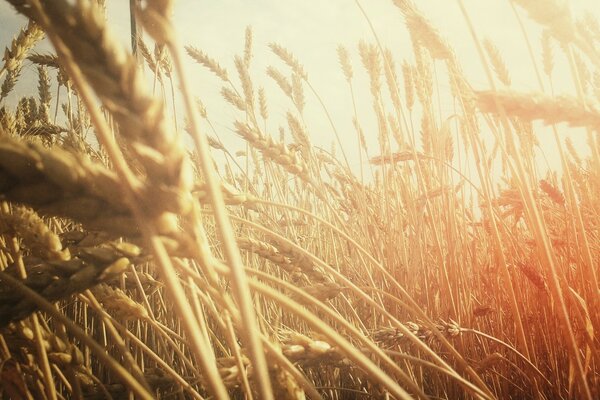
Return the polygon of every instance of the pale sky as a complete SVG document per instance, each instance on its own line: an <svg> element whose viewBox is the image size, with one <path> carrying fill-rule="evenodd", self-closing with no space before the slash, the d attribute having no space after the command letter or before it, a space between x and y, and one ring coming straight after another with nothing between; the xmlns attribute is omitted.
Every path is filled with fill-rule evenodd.
<svg viewBox="0 0 600 400"><path fill-rule="evenodd" d="M254 58L250 69L256 87L264 85L269 101L270 114L273 120L269 130L276 136L279 124L284 125L286 111L293 106L279 95L279 87L264 74L267 66L272 65L287 73L287 69L268 49L267 44L274 41L291 50L304 65L312 84L323 98L343 138L349 138L350 142L345 147L353 163L357 163L355 136L351 123L352 107L350 96L337 59L336 48L340 43L350 50L355 74L355 92L359 102L359 116L367 135L375 129L368 82L357 51L358 40L375 41L367 23L353 0L210 0L176 0L175 19L182 42L203 50L227 68L231 77L236 77L232 57L243 52L245 27L251 24L254 34ZM515 91L536 91L537 87L527 50L508 0L464 0L480 38L489 38L498 46L508 66ZM454 49L471 84L477 89L487 89L488 85L457 2L453 0L416 0L415 4L433 23ZM384 45L393 51L398 68L404 59L412 61L412 52L401 12L390 0L361 0L362 4ZM234 118L243 118L230 106L226 106L220 95L220 81L209 72L190 61L188 67L193 83L193 90L206 104L210 118L217 127L220 137L227 143L237 141L236 136L230 129ZM314 143L329 149L334 137L316 100L306 89L306 121ZM124 0L107 0L109 23L125 46L129 46L129 25L128 2ZM0 46L7 46L26 20L16 14L6 2L0 2ZM584 9L599 16L598 0L570 0L574 15L579 16ZM36 76L25 72L16 89L17 94L36 94ZM564 70L558 70L555 81L557 92L574 93L569 76ZM518 8L525 24L530 27L529 34L539 58L539 28ZM368 139L371 155L376 155L376 140L374 132ZM446 76L442 76L439 83L442 90L448 87ZM35 70L30 62L26 69Z"/></svg>

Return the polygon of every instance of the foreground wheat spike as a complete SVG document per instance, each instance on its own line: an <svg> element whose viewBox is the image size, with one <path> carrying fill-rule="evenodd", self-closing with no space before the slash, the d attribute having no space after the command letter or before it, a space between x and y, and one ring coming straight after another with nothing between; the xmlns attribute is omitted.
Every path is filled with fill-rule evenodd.
<svg viewBox="0 0 600 400"><path fill-rule="evenodd" d="M4 136L0 136L0 199L6 199L16 203L27 204L41 215L67 217L85 225L88 229L109 232L116 236L125 236L129 238L139 238L141 234L133 217L123 201L121 194L121 184L114 173L102 165L82 156L76 156L59 148L46 148L39 144L20 141ZM223 186L223 193L227 204L252 204L252 197L237 192L228 186ZM198 185L194 192L198 202L205 204L208 200L205 185ZM168 225L164 230L158 232L166 236L177 234Z"/></svg>
<svg viewBox="0 0 600 400"><path fill-rule="evenodd" d="M70 55L100 99L103 105L113 116L119 127L119 134L126 138L126 144L144 168L147 180L146 194L138 197L151 214L165 210L175 212L186 212L190 210L192 200L189 192L192 182L192 171L182 141L171 129L166 117L163 103L157 99L153 98L147 89L142 74L133 55L126 53L106 28L104 18L98 6L91 2L78 1L73 4L64 0L42 3L40 10L30 7L23 7L23 2L15 0L11 2L18 10L35 19L40 20L48 19L49 25L44 27L51 29L70 50ZM43 18L37 10L43 12ZM150 195L154 201L149 201Z"/></svg>
<svg viewBox="0 0 600 400"><path fill-rule="evenodd" d="M507 115L522 118L529 121L534 120L542 120L545 124L566 123L574 127L587 127L600 131L600 110L592 104L587 105L574 98L566 96L558 96L554 97L542 94L522 93L511 91L480 91L476 93L477 104L482 112L493 113L500 113L499 106L505 111Z"/></svg>
<svg viewBox="0 0 600 400"><path fill-rule="evenodd" d="M67 261L46 261L33 257L25 257L24 262L27 272L27 278L23 280L23 284L38 293L51 302L65 299L73 294L81 292L103 281L111 279L116 275L122 273L130 264L130 258L140 256L140 248L128 243L109 243L96 247L79 249L77 256ZM36 306L19 294L0 284L0 327L4 326L10 322L22 319L37 310ZM1 273L18 277L18 270L16 264L12 264ZM0 283L2 279L0 274Z"/></svg>
<svg viewBox="0 0 600 400"><path fill-rule="evenodd" d="M140 233L129 212L121 200L120 191L120 184L114 174L103 166L82 157L77 157L61 149L48 149L38 144L22 142L6 137L0 137L0 196L10 201L29 205L42 215L68 217L82 223L91 229L107 231L119 236L139 237Z"/></svg>

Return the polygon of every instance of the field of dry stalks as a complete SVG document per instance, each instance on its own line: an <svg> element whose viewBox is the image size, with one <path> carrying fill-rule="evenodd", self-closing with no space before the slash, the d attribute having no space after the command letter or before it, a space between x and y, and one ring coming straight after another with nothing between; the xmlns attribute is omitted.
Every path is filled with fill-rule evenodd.
<svg viewBox="0 0 600 400"><path fill-rule="evenodd" d="M494 42L481 37L474 28L464 40L477 49L487 80L476 88L448 42L411 0L391 0L412 41L412 53L403 58L383 46L375 35L351 48L337 48L340 70L348 84L348 96L371 96L374 126L364 126L356 109L346 111L356 131L339 132L300 58L278 42L267 47L279 61L261 73L286 97L284 124L272 123L270 94L249 71L255 54L252 30L247 28L243 53L231 60L216 60L192 42L177 40L169 0L146 0L137 11L136 21L144 39L137 40L134 53L114 40L100 0L6 0L29 21L7 46L0 68L0 392L1 399L307 399L600 399L600 286L600 24L590 16L572 18L561 0L511 0L518 23L541 29L542 37L523 34L537 78L532 92L512 88L510 70ZM220 127L193 92L182 65L193 61L211 73L235 119L228 127L244 140L243 149L231 149L219 139ZM360 167L356 169L337 144L329 151L313 145L303 109L312 101L329 117L336 142L359 149ZM37 71L39 92L23 94L13 104L8 101L25 65ZM538 141L541 134L551 138L560 169L546 172ZM570 82L571 93L553 93L556 81ZM440 86L447 89L448 114L439 107ZM469 10L458 0L466 27L472 27ZM358 73L368 76L368 88L354 84ZM586 135L586 147L573 145L573 135ZM38 52L35 47L45 39L54 52ZM367 147L366 135L376 135L377 148ZM556 62L566 64L568 73L555 73Z"/></svg>

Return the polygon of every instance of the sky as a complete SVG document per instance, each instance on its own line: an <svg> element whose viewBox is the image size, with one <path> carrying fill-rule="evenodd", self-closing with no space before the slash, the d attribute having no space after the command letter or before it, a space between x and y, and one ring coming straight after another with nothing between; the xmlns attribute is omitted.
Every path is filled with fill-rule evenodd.
<svg viewBox="0 0 600 400"><path fill-rule="evenodd" d="M251 25L254 35L254 57L250 70L256 87L264 86L269 103L269 112L273 120L268 130L277 137L278 125L285 123L285 114L293 106L281 96L275 83L266 76L265 71L270 64L287 73L285 66L269 51L268 44L275 41L293 52L304 65L311 83L323 99L340 133L353 167L358 163L354 130L352 126L352 101L337 59L336 48L341 44L350 50L356 78L354 82L360 119L363 124L372 155L376 154L375 126L367 78L358 55L357 45L360 40L375 42L367 20L353 0L209 0L178 0L176 5L174 17L181 42L202 49L228 69L230 76L236 76L232 57L243 52L245 28ZM537 87L527 50L508 0L463 0L480 38L488 38L496 44L508 65L515 91L536 91ZM463 17L456 0L416 0L416 5L452 46L471 85L477 89L489 89L488 84ZM232 129L232 120L242 118L231 106L226 106L220 95L221 83L216 77L190 60L186 65L192 84L192 90L204 103L221 139L236 146L236 136ZM400 10L389 0L360 0L382 43L392 51L398 67L404 59L413 62L412 50ZM317 100L306 90L306 122L314 144L329 149L335 137ZM124 0L106 0L108 24L125 47L130 43L128 2ZM0 2L0 46L7 46L26 20L16 14L6 2ZM598 18L600 11L596 0L571 0L570 4L575 17L587 10ZM35 74L25 74L16 89L15 94L36 93ZM568 74L558 72L555 86L558 93L575 93ZM534 47L539 50L540 32L522 10L518 9L523 20L529 28ZM441 101L441 109L451 109L451 102ZM439 83L442 90L449 88L443 77ZM26 64L26 69L34 70L35 66Z"/></svg>

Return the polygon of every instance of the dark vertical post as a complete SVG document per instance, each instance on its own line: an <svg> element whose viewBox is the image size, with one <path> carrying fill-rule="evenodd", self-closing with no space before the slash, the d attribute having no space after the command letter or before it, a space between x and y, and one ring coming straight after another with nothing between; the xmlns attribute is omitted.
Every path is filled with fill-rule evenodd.
<svg viewBox="0 0 600 400"><path fill-rule="evenodd" d="M137 43L138 39L141 35L141 29L138 27L136 19L136 9L139 5L139 0L130 0L130 20L131 38L131 42L132 52L138 61L139 64L139 57L137 49Z"/></svg>

